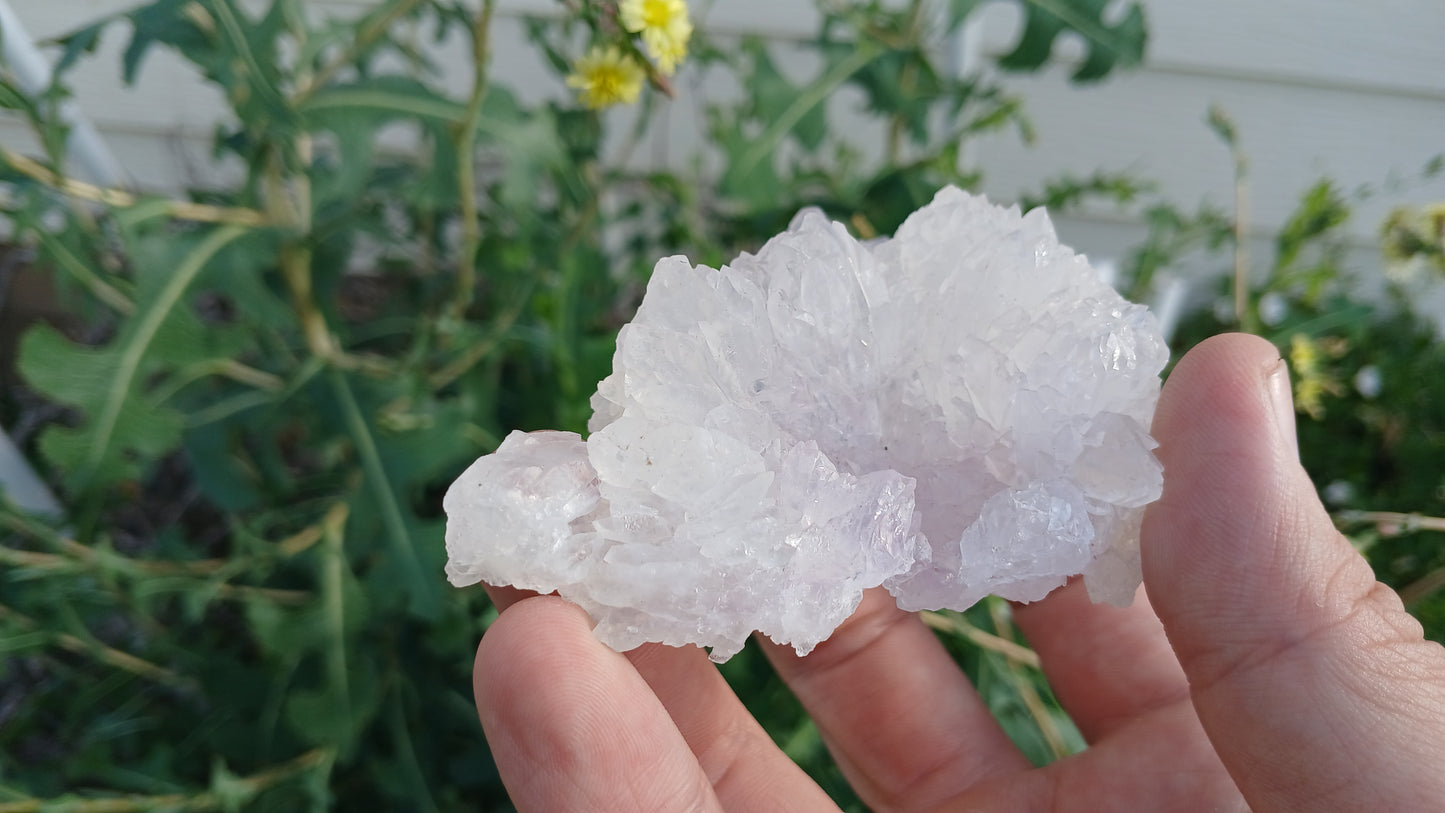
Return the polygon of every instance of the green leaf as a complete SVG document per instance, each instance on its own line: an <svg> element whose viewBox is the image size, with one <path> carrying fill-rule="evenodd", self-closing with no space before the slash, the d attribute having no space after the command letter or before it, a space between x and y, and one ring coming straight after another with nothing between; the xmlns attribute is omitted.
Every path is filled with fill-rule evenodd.
<svg viewBox="0 0 1445 813"><path fill-rule="evenodd" d="M413 117L433 119L447 123L460 123L465 117L465 106L436 93L423 84L403 77L381 76L346 85L328 87L315 93L303 106L301 112L307 118L344 111L370 111L396 117Z"/></svg>
<svg viewBox="0 0 1445 813"><path fill-rule="evenodd" d="M766 47L760 39L752 38L743 46L751 58L751 72L744 83L750 92L751 116L762 122L773 122L789 114L789 107L799 94L799 90L784 77L770 57ZM790 134L809 151L819 149L827 135L826 105L817 103L798 116Z"/></svg>
<svg viewBox="0 0 1445 813"><path fill-rule="evenodd" d="M353 742L356 735L349 703L343 702L328 689L315 690L298 690L290 693L285 704L285 715L292 729L308 743L314 745L340 745Z"/></svg>
<svg viewBox="0 0 1445 813"><path fill-rule="evenodd" d="M52 81L58 81L77 61L81 56L94 53L103 32L119 15L112 15L78 29L60 38L58 42L62 47L62 52L55 64Z"/></svg>
<svg viewBox="0 0 1445 813"><path fill-rule="evenodd" d="M129 14L133 29L133 35L122 57L122 78L126 84L133 84L142 62L152 47L158 44L169 44L187 50L207 47L207 38L198 26L184 14L183 10L192 0L157 0Z"/></svg>
<svg viewBox="0 0 1445 813"><path fill-rule="evenodd" d="M40 114L38 109L29 96L13 84L0 75L0 109L20 111L32 119Z"/></svg>
<svg viewBox="0 0 1445 813"><path fill-rule="evenodd" d="M1303 196L1300 204L1282 228L1276 242L1277 252L1275 273L1278 274L1292 269L1300 259L1302 252L1315 241L1325 238L1335 229L1348 221L1351 211L1348 202L1328 178L1315 183Z"/></svg>
<svg viewBox="0 0 1445 813"><path fill-rule="evenodd" d="M1232 118L1225 109L1217 104L1212 104L1209 109L1206 118L1206 123L1215 134L1232 150L1237 149L1239 145L1237 128Z"/></svg>
<svg viewBox="0 0 1445 813"><path fill-rule="evenodd" d="M577 154L595 151L601 132L589 132L580 125L582 120L590 122L594 117L559 114L551 110L541 109L530 115L507 116L494 112L508 107L498 99L496 106L484 104L478 135L478 140L508 157L502 166L500 201L504 206L523 213L532 213L548 175L574 168ZM487 101L508 95L495 92L489 93Z"/></svg>
<svg viewBox="0 0 1445 813"><path fill-rule="evenodd" d="M834 91L883 52L877 44L863 42L832 63L820 76L799 92L766 126L756 138L751 138L739 131L734 122L724 121L721 113L714 110L710 130L727 154L728 161L719 185L722 192L759 204L777 200L773 158L781 142L796 125L819 108Z"/></svg>
<svg viewBox="0 0 1445 813"><path fill-rule="evenodd" d="M209 789L210 793L222 810L232 813L239 811L255 796L256 790L253 784L236 775L229 770L222 759L218 758L213 761Z"/></svg>
<svg viewBox="0 0 1445 813"><path fill-rule="evenodd" d="M284 608L268 601L254 600L245 603L246 622L255 641L266 658L282 661L295 657L301 653L323 646L327 635L327 620L323 609L313 605L296 609Z"/></svg>
<svg viewBox="0 0 1445 813"><path fill-rule="evenodd" d="M51 643L53 636L50 632L43 630L36 630L25 632L6 632L0 639L0 654L9 655L14 655L34 650L41 650Z"/></svg>
<svg viewBox="0 0 1445 813"><path fill-rule="evenodd" d="M255 507L264 498L254 476L239 464L234 446L239 444L237 434L224 425L212 424L185 433L185 447L197 485L205 496L224 511L239 512Z"/></svg>
<svg viewBox="0 0 1445 813"><path fill-rule="evenodd" d="M953 31L979 6L983 4L984 0L950 0L948 5L946 21L946 27L948 31Z"/></svg>
<svg viewBox="0 0 1445 813"><path fill-rule="evenodd" d="M289 692L284 704L284 716L291 730L309 745L336 747L343 759L358 747L361 734L376 716L383 694L375 663L370 658L354 657L348 663L349 692L343 695L330 686L318 689L300 689Z"/></svg>
<svg viewBox="0 0 1445 813"><path fill-rule="evenodd" d="M84 492L137 476L142 464L179 444L182 415L151 400L145 390L146 379L178 363L196 362L205 358L204 330L195 316L180 307L185 292L218 253L249 232L241 227L214 228L198 240L169 239L171 250L141 261L143 273L134 316L125 321L116 339L102 349L73 345L52 328L43 325L28 332L22 341L19 364L23 376L39 391L57 401L80 409L83 421L74 428L52 427L43 434L39 444L46 459L66 474L67 483L73 491Z"/></svg>
<svg viewBox="0 0 1445 813"><path fill-rule="evenodd" d="M1116 68L1128 68L1141 64L1147 39L1143 10L1137 3L1130 4L1119 21L1111 25L1102 16L1112 0L1022 0L1025 17L1024 29L1014 50L997 61L1001 68L1034 72L1050 60L1055 37L1070 31L1083 38L1086 49L1085 60L1071 77L1076 82L1099 80Z"/></svg>
<svg viewBox="0 0 1445 813"><path fill-rule="evenodd" d="M395 575L405 584L411 612L424 619L433 620L441 613L440 573L427 573L414 546L405 519L405 510L390 476L383 466L373 429L373 424L363 416L349 382L342 371L332 369L329 376L332 391L355 446L366 476L367 485L381 513L393 562L401 571Z"/></svg>
<svg viewBox="0 0 1445 813"><path fill-rule="evenodd" d="M122 76L127 83L133 82L144 56L157 44L170 46L195 65L210 80L220 85L236 114L247 129L266 129L270 138L277 138L278 128L290 125L290 108L279 87L282 62L277 54L277 40L284 32L284 20L281 14L271 13L258 21L247 16L234 0L158 0L129 14L135 32L122 59Z"/></svg>
<svg viewBox="0 0 1445 813"><path fill-rule="evenodd" d="M376 135L385 125L397 121L414 121L426 137L429 162L416 188L420 203L429 208L446 208L455 205L457 162L452 133L465 116L465 108L418 81L398 76L365 77L351 84L330 86L312 95L301 111L307 129L330 131L335 137L339 153L332 162L317 162L315 199L319 208L330 201L352 204L369 185L376 192ZM533 132L516 135L507 146L522 155L528 150L555 143L553 135L534 127ZM495 133L489 114L496 106L484 107L479 137ZM516 170L512 161L507 164L507 171L528 172L533 169L529 162L519 161ZM511 120L500 116L495 126L510 135ZM528 175L535 184L535 172Z"/></svg>

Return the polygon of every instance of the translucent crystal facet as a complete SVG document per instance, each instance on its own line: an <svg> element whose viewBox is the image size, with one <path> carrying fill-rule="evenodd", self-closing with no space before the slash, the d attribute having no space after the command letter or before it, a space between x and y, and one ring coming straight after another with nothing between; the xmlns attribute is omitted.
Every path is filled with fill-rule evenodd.
<svg viewBox="0 0 1445 813"><path fill-rule="evenodd" d="M1127 604L1139 583L1138 530L1143 508L1160 494L1161 474L1148 430L1168 352L1152 315L1118 296L1077 254L1059 244L1045 212L1018 213L949 187L905 222L893 238L860 244L842 226L808 210L760 250L716 271L673 256L658 263L636 318L620 332L613 373L598 386L588 440L561 432L514 433L465 472L446 494L448 577L458 586L483 581L558 593L592 614L599 639L621 651L648 641L707 645L719 661L736 652L754 630L806 654L852 613L865 589L884 585L904 609L966 608L990 593L1030 602L1081 573L1093 599Z"/></svg>

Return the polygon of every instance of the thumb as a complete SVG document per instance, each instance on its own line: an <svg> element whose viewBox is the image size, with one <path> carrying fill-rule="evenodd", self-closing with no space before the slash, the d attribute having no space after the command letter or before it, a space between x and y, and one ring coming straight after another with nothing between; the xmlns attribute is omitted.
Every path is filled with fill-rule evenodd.
<svg viewBox="0 0 1445 813"><path fill-rule="evenodd" d="M1215 749L1255 810L1427 809L1445 798L1445 775L1436 764L1445 733L1445 650L1428 640L1393 591L1377 582L1369 565L1335 529L1298 460L1287 369L1272 345L1252 336L1230 335L1207 340L1181 360L1165 385L1154 424L1166 477L1162 499L1148 510L1142 532L1145 584L1190 683L1193 702Z"/></svg>

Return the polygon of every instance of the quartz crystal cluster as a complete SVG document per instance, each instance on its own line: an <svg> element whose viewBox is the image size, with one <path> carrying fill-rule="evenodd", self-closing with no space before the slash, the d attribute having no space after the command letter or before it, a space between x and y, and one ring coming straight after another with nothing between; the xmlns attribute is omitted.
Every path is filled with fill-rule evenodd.
<svg viewBox="0 0 1445 813"><path fill-rule="evenodd" d="M754 630L806 654L848 617L867 589L883 585L904 609L966 608L990 593L1021 601L1036 600L1081 573L1092 598L1127 604L1140 582L1138 532L1143 507L1161 493L1161 472L1148 431L1168 353L1152 314L1122 299L1080 256L1059 244L1045 212L1005 209L950 187L905 221L893 238L861 243L819 213L806 211L760 250L716 271L675 256L658 262L637 317L619 333L613 373L598 386L588 440L567 432L514 433L462 475L446 494L448 577L458 586L484 581L561 594L591 614L600 640L621 651L649 641L706 645L718 661L738 651Z"/></svg>

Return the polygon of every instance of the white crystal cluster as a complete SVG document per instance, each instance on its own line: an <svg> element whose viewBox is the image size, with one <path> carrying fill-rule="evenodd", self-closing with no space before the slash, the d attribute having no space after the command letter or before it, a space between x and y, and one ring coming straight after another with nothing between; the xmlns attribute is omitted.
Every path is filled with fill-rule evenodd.
<svg viewBox="0 0 1445 813"><path fill-rule="evenodd" d="M1138 530L1143 507L1160 495L1161 472L1148 431L1168 353L1154 319L1143 307L1127 303L1076 254L1059 244L1045 212L1018 213L949 187L905 222L892 239L861 243L819 213L805 212L758 252L715 271L673 256L658 263L637 316L619 335L613 373L598 386L588 440L563 432L514 433L465 472L446 494L448 577L458 586L484 581L561 594L591 614L600 640L621 651L649 641L710 646L717 661L736 653L754 630L806 654L854 611L865 589L884 585L904 609L966 608L987 594L1034 601L1081 572L1093 599L1127 604L1139 583Z"/></svg>

